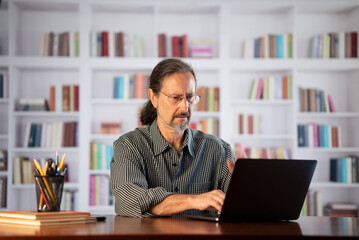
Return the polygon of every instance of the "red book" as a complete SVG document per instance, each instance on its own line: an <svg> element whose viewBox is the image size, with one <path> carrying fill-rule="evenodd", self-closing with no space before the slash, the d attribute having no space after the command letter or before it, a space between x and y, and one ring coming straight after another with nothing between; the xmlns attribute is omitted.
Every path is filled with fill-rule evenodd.
<svg viewBox="0 0 359 240"><path fill-rule="evenodd" d="M136 99L140 99L144 98L143 94L144 82L144 75L142 74L136 74L135 81L135 97Z"/></svg>
<svg viewBox="0 0 359 240"><path fill-rule="evenodd" d="M179 44L179 37L177 36L173 36L172 39L172 56L175 57L180 57Z"/></svg>
<svg viewBox="0 0 359 240"><path fill-rule="evenodd" d="M244 116L245 115L241 114L239 116L239 134L244 134Z"/></svg>
<svg viewBox="0 0 359 240"><path fill-rule="evenodd" d="M163 34L158 34L158 56L161 57L166 57L167 53L166 55L166 38L165 34L161 33Z"/></svg>
<svg viewBox="0 0 359 240"><path fill-rule="evenodd" d="M351 32L351 56L352 58L356 58L358 57L357 52L357 32Z"/></svg>
<svg viewBox="0 0 359 240"><path fill-rule="evenodd" d="M189 56L188 42L188 38L186 34L185 33L182 37L182 55L184 58L188 58Z"/></svg>
<svg viewBox="0 0 359 240"><path fill-rule="evenodd" d="M249 115L248 118L248 134L253 134L253 115Z"/></svg>
<svg viewBox="0 0 359 240"><path fill-rule="evenodd" d="M74 87L74 111L79 111L79 87L80 86L76 85Z"/></svg>
<svg viewBox="0 0 359 240"><path fill-rule="evenodd" d="M55 86L50 86L50 104L49 108L50 106L49 110L51 111L55 111Z"/></svg>
<svg viewBox="0 0 359 240"><path fill-rule="evenodd" d="M102 56L108 56L108 33L107 31L103 31L102 34Z"/></svg>

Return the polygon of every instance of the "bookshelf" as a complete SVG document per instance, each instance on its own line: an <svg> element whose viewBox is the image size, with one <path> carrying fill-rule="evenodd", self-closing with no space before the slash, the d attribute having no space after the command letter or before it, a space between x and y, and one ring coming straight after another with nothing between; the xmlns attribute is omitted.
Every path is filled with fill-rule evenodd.
<svg viewBox="0 0 359 240"><path fill-rule="evenodd" d="M359 155L359 129L356 125L359 119L359 97L356 93L359 88L359 58L329 59L311 59L309 51L311 38L317 34L336 32L359 31L359 4L354 0L336 1L276 1L272 3L265 1L231 1L223 3L219 1L132 1L58 1L40 0L30 3L23 0L9 0L2 3L0 10L0 71L9 73L9 99L0 99L0 119L0 147L8 149L8 170L0 174L8 176L8 210L30 209L35 205L34 185L14 185L11 180L13 171L11 160L14 156L41 157L51 157L58 150L68 155L70 181L64 188L77 191L75 209L101 213L113 213L113 207L106 205L90 205L90 175L109 176L109 170L90 170L90 143L94 141L110 144L120 135L137 127L137 116L139 108L146 102L142 99L113 99L113 77L124 74L150 74L152 69L162 58L158 57L158 34L164 33L168 36L187 34L189 40L208 39L212 42L213 58L183 58L195 68L198 80L198 87L220 87L220 112L195 111L192 120L199 121L205 118L219 119L219 136L232 144L243 143L251 147L285 147L292 158L318 159L319 163L311 186L313 190L322 192L323 206L329 201L349 201L359 204L359 188L357 183L335 183L329 181L329 161L331 157L340 157L348 155ZM25 126L30 121L48 122L61 121L78 121L78 146L55 148L30 148L22 146ZM49 86L60 87L65 84L78 84L80 89L79 112L64 112L57 109L53 112L15 112L15 103L20 98L49 98ZM90 33L99 31L120 32L141 36L143 44L143 57L98 57L92 55ZM293 33L293 58L244 58L243 42L249 39L254 39L271 33L280 34ZM311 122L326 124L338 124L342 126L342 148L298 148L297 135L297 125ZM80 35L80 57L39 57L41 33L50 32L78 31ZM278 75L292 75L292 98L276 100L248 100L252 78ZM331 93L337 111L333 113L298 112L299 99L296 91L299 86L307 88L319 88ZM237 134L235 117L240 113L260 114L263 118L262 135ZM121 134L100 134L100 124L104 121L121 121ZM32 199L26 204L20 203L18 199Z"/></svg>

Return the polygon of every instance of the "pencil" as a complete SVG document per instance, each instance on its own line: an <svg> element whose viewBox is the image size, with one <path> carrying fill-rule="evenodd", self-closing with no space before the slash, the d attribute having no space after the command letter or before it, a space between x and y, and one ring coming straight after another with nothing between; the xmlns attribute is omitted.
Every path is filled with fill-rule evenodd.
<svg viewBox="0 0 359 240"><path fill-rule="evenodd" d="M53 195L46 179L47 178L42 179L44 180L44 183L52 200L56 208L58 208L57 203ZM44 175L40 165L39 164L34 157L35 168L36 167L42 176L43 175Z"/></svg>
<svg viewBox="0 0 359 240"><path fill-rule="evenodd" d="M64 153L60 163L58 167L58 171L61 172L62 169L64 164L66 153Z"/></svg>
<svg viewBox="0 0 359 240"><path fill-rule="evenodd" d="M43 195L40 195L39 208L41 208L43 204ZM44 169L44 174L45 176L47 172L48 162L46 161ZM45 198L46 205L48 205L48 204ZM43 193L42 189L40 189L42 193Z"/></svg>

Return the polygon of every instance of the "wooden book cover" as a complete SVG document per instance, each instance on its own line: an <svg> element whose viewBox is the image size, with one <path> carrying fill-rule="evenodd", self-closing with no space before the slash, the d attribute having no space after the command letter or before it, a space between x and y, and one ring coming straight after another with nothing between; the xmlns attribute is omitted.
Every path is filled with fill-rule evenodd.
<svg viewBox="0 0 359 240"><path fill-rule="evenodd" d="M311 112L315 112L317 111L316 106L316 90L314 89L308 89L309 95L309 111Z"/></svg>
<svg viewBox="0 0 359 240"><path fill-rule="evenodd" d="M219 91L220 93L219 87L215 87L214 90L214 111L219 111L220 106L220 102L219 98L220 100Z"/></svg>
<svg viewBox="0 0 359 240"><path fill-rule="evenodd" d="M74 88L74 111L79 111L79 85L75 85Z"/></svg>
<svg viewBox="0 0 359 240"><path fill-rule="evenodd" d="M88 212L74 211L70 211L48 212L37 212L37 210L25 210L23 211L4 211L0 212L0 218L12 218L17 219L38 220L46 220L55 219L59 220L64 219L81 218L85 218L90 217L90 213Z"/></svg>
<svg viewBox="0 0 359 240"><path fill-rule="evenodd" d="M182 37L182 54L181 54L184 58L188 58L189 56L188 38L187 34L184 34Z"/></svg>
<svg viewBox="0 0 359 240"><path fill-rule="evenodd" d="M125 55L124 46L124 34L123 32L119 32L118 37L119 52L119 56L122 57L126 56Z"/></svg>
<svg viewBox="0 0 359 240"><path fill-rule="evenodd" d="M21 219L11 218L1 218L0 216L0 223L9 224L23 225L32 226L38 226L59 225L70 224L91 223L96 223L96 218L92 217L80 218L57 219L36 220Z"/></svg>

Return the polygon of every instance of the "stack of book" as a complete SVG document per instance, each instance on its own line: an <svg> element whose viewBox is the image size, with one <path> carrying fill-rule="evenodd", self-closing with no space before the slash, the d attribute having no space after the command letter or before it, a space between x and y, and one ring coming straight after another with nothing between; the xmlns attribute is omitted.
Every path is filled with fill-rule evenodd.
<svg viewBox="0 0 359 240"><path fill-rule="evenodd" d="M99 142L91 142L90 151L91 149L90 156L91 154L90 161L90 168L93 170L110 170L110 163L112 159L113 155L113 146L111 145Z"/></svg>
<svg viewBox="0 0 359 240"><path fill-rule="evenodd" d="M79 85L75 85L73 84L71 85L63 85L62 88L62 109L64 112L71 111L79 111ZM56 98L51 95L50 96L50 106L55 106L55 101L53 104L51 100ZM55 91L50 89L50 93L55 92Z"/></svg>
<svg viewBox="0 0 359 240"><path fill-rule="evenodd" d="M236 123L235 125L237 129L236 128L236 133L243 134L260 134L262 133L261 124L262 118L260 115L248 114L240 113L236 119Z"/></svg>
<svg viewBox="0 0 359 240"><path fill-rule="evenodd" d="M251 158L272 159L290 159L289 153L287 149L282 147L246 147L244 144L240 143L236 143L234 148L235 152L235 157L238 158L242 157L242 154L243 148L246 155L246 157Z"/></svg>
<svg viewBox="0 0 359 240"><path fill-rule="evenodd" d="M358 205L353 203L335 202L331 202L327 204L324 209L324 212L326 216L335 217L349 217L358 218Z"/></svg>
<svg viewBox="0 0 359 240"><path fill-rule="evenodd" d="M311 88L307 89L299 87L299 95L300 111L303 112L334 112L336 111L334 105L331 95L322 90Z"/></svg>
<svg viewBox="0 0 359 240"><path fill-rule="evenodd" d="M95 223L97 221L95 217L91 217L89 212L70 211L48 212L26 211L9 211L7 212L0 212L0 223L8 224L12 224L34 226L58 225L67 224L91 223Z"/></svg>
<svg viewBox="0 0 359 240"><path fill-rule="evenodd" d="M214 135L215 136L219 136L219 120L214 118L205 118L198 121L193 120L190 124L190 128L202 131L208 134Z"/></svg>
<svg viewBox="0 0 359 240"><path fill-rule="evenodd" d="M298 124L297 128L298 136L298 147L321 147L334 148L342 146L341 133L341 126L332 126L325 124L310 123L308 124Z"/></svg>
<svg viewBox="0 0 359 240"><path fill-rule="evenodd" d="M121 130L121 122L101 122L100 131L101 134L120 134Z"/></svg>
<svg viewBox="0 0 359 240"><path fill-rule="evenodd" d="M8 79L8 75L4 73L0 73L0 99L3 98L8 98L9 87L8 84L9 84Z"/></svg>
<svg viewBox="0 0 359 240"><path fill-rule="evenodd" d="M41 34L40 52L40 56L64 56L79 57L79 49L80 51L79 42L80 44L79 37L79 32L66 32L60 33L49 32Z"/></svg>
<svg viewBox="0 0 359 240"><path fill-rule="evenodd" d="M260 77L253 79L250 90L249 99L262 99L266 100L283 99L292 99L292 77L290 74L286 75L281 75L276 75L264 77Z"/></svg>
<svg viewBox="0 0 359 240"><path fill-rule="evenodd" d="M244 51L242 56L245 58L293 58L293 37L291 33L286 34L270 34L253 39L248 39L244 41L243 46Z"/></svg>
<svg viewBox="0 0 359 240"><path fill-rule="evenodd" d="M43 98L20 98L17 103L16 107L16 111L49 111L49 105L47 100Z"/></svg>
<svg viewBox="0 0 359 240"><path fill-rule="evenodd" d="M321 192L317 191L309 190L307 194L302 208L301 215L304 216L323 216L322 196Z"/></svg>
<svg viewBox="0 0 359 240"><path fill-rule="evenodd" d="M209 40L192 40L190 44L189 55L193 58L212 58L213 56L213 45L212 41L208 39Z"/></svg>
<svg viewBox="0 0 359 240"><path fill-rule="evenodd" d="M148 92L149 82L149 77L148 75L140 74L141 73L133 75L125 74L118 76L114 77L113 93L113 97L117 99L142 99L147 97L148 95L147 90Z"/></svg>
<svg viewBox="0 0 359 240"><path fill-rule="evenodd" d="M198 95L201 97L199 102L195 106L194 110L197 111L208 111L212 112L215 111L215 112L219 111L220 102L219 101L220 97L219 94L219 87L199 87L197 91Z"/></svg>
<svg viewBox="0 0 359 240"><path fill-rule="evenodd" d="M188 39L187 34L181 35L182 36L176 35L167 38L166 34L162 33L161 33L159 34L158 35L158 56L161 57L175 57L188 58L189 56L189 52Z"/></svg>
<svg viewBox="0 0 359 240"><path fill-rule="evenodd" d="M108 206L113 205L113 197L112 192L110 187L110 183L109 176L107 175L90 175L90 184L89 195L90 193L89 200L89 205L92 206Z"/></svg>
<svg viewBox="0 0 359 240"><path fill-rule="evenodd" d="M358 183L359 181L359 156L346 156L348 157L336 158L331 158L330 161L330 181L334 182L349 183Z"/></svg>
<svg viewBox="0 0 359 240"><path fill-rule="evenodd" d="M312 58L358 58L358 53L357 32L333 32L326 34L318 34L310 39L310 53Z"/></svg>
<svg viewBox="0 0 359 240"><path fill-rule="evenodd" d="M78 124L75 120L71 122L63 122L41 123L36 123L28 122L26 126L25 133L24 142L23 147L73 147L78 146L77 142Z"/></svg>
<svg viewBox="0 0 359 240"><path fill-rule="evenodd" d="M27 157L21 157L17 156L13 158L13 184L30 184L34 183L34 171L35 167L32 161Z"/></svg>
<svg viewBox="0 0 359 240"><path fill-rule="evenodd" d="M90 46L91 56L96 57L131 57L140 58L144 57L143 40L141 36L135 34L133 35L128 34L121 31L120 32L106 31L94 31L90 33Z"/></svg>

